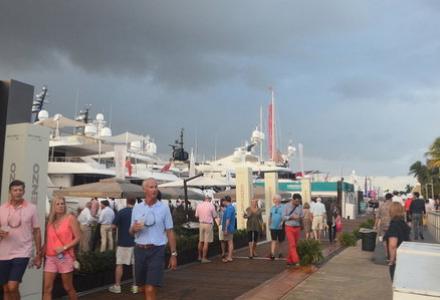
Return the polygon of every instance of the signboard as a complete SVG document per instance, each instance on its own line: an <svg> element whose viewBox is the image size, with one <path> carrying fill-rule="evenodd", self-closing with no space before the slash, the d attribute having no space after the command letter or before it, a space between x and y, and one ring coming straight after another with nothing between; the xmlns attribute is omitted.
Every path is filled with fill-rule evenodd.
<svg viewBox="0 0 440 300"><path fill-rule="evenodd" d="M47 175L48 161L49 129L39 126L26 123L24 124L18 124L8 125L6 131L5 147L3 163L3 178L2 185L1 202L8 201L8 187L10 182L16 179L24 181L26 186L24 198L37 206L42 235L44 237L45 215L45 211L47 196ZM23 282L20 286L20 292L23 300L37 300L41 299L43 278L42 273L42 269L27 269L23 278Z"/></svg>

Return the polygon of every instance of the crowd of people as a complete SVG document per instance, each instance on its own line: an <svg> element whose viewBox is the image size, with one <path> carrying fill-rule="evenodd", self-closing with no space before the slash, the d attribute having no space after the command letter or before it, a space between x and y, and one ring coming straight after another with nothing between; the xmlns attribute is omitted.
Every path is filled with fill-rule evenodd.
<svg viewBox="0 0 440 300"><path fill-rule="evenodd" d="M261 206L258 199L252 199L249 206L244 210L243 217L246 221L246 227L249 251L249 260L258 257L257 248L258 240L265 234L265 226L269 226L271 243L267 258L274 260L283 256L279 249L279 244L284 241L286 237L288 242L287 265L298 265L300 260L297 253L297 243L303 230L306 239L312 239L321 240L328 230L328 238L330 243L334 242L337 236L342 230L342 219L338 209L334 203L327 202L325 206L320 198L313 199L312 203L306 203L302 206L302 198L300 194L294 194L285 205L280 195L274 195L273 200L273 206L268 209L268 221L266 225L262 218L265 211ZM199 233L198 260L205 264L211 262L207 257L209 243L213 242L214 225L218 225L218 230L222 261L226 263L233 261L232 253L234 248L233 241L233 236L236 230L237 207L228 195L220 200L218 210L210 197L206 197L204 201L196 207L196 216L199 220Z"/></svg>
<svg viewBox="0 0 440 300"><path fill-rule="evenodd" d="M170 249L169 268L175 269L177 265L177 252L170 206L159 199L158 183L153 179L147 179L142 183L146 198L140 202L131 198L127 199L125 208L116 211L114 199L99 201L95 198L88 202L77 216L68 212L65 199L57 196L52 200L46 227L45 243L43 245L36 206L24 199L25 183L18 180L12 181L9 186L9 200L0 206L0 281L6 299L11 300L20 299L19 288L24 272L30 263L38 269L44 264L43 299L51 299L53 286L55 277L60 274L65 291L70 299L78 299L73 284L73 272L76 265L76 249L86 252L92 250L100 243L100 252L113 249L116 243L115 283L108 290L113 293L121 293L121 280L123 273L123 265L134 265L135 275L133 290L137 293L137 286L141 286L146 299L156 299L156 288L162 285L166 244ZM244 210L243 217L246 221L250 260L258 256L257 245L259 239L265 231L265 226L269 226L271 242L267 258L273 260L282 256L279 245L287 238L288 250L285 254L288 266L295 266L299 264L300 258L297 251L297 246L302 230L304 238L320 240L326 236L331 244L342 231L342 218L338 207L331 201L323 202L319 197L308 203L302 203L301 194L294 194L288 202L283 204L280 195L273 196L273 207L267 208L268 218L267 225L263 220L264 209L260 206L258 199L252 199L249 207ZM384 245L389 262L391 279L394 275L397 247L404 241L409 240L411 228L414 240L424 239L424 221L429 210L439 210L439 200L426 201L417 192L403 199L397 194L386 194L385 199L377 208L375 214L375 226ZM195 215L199 222L198 260L202 263L210 263L208 256L209 245L214 239L214 226L218 225L218 236L220 243L223 263L233 263L234 235L237 229L237 217L236 206L229 196L222 198L217 208L212 202L211 197L207 196L203 202L197 205Z"/></svg>

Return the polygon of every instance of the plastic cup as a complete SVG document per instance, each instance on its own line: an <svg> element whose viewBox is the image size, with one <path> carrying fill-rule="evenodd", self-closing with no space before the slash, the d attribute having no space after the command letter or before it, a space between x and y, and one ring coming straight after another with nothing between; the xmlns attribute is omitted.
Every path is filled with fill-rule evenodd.
<svg viewBox="0 0 440 300"><path fill-rule="evenodd" d="M2 226L1 225L0 229L7 234L6 235L6 236L2 238L5 238L9 235L10 227L6 225Z"/></svg>

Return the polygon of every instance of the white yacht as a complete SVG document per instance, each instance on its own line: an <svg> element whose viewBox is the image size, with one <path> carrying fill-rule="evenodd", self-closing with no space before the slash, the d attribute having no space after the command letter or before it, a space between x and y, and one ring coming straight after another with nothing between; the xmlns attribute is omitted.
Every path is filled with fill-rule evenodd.
<svg viewBox="0 0 440 300"><path fill-rule="evenodd" d="M53 129L49 143L49 156L48 171L49 187L55 189L100 181L100 179L116 176L114 146L119 144L126 145L126 154L125 175L128 180L139 181L151 177L155 178L160 182L174 181L178 179L173 169L163 168L168 164L156 155L157 147L153 140L148 136L138 135L127 132L117 136L112 136L111 128L107 127L103 114L97 114L95 120L88 122L88 111L82 113L77 120L68 119L59 114L50 118L46 110L40 110L39 115L39 120L35 123Z"/></svg>

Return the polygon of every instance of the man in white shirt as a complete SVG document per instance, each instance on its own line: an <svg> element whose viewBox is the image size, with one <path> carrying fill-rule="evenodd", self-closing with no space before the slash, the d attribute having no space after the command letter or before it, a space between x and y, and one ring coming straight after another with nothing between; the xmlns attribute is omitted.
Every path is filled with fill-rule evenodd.
<svg viewBox="0 0 440 300"><path fill-rule="evenodd" d="M397 191L394 191L393 193L392 202L397 202L401 204L403 207L404 205L404 203L402 198Z"/></svg>
<svg viewBox="0 0 440 300"><path fill-rule="evenodd" d="M326 212L325 206L322 202L321 198L316 198L316 203L312 206L311 206L310 210L312 214L312 229L314 236L315 240L320 240L321 232L324 228L324 216Z"/></svg>
<svg viewBox="0 0 440 300"><path fill-rule="evenodd" d="M107 250L113 250L114 246L113 238L112 225L113 221L115 217L115 212L108 206L110 205L108 200L102 200L101 203L101 211L98 222L101 224L100 230L101 236L101 244L100 251L103 252Z"/></svg>
<svg viewBox="0 0 440 300"><path fill-rule="evenodd" d="M86 252L90 251L90 246L92 230L92 224L97 220L92 216L91 211L92 204L91 202L87 202L84 208L81 212L77 218L77 219L80 224L81 235L80 244L80 251L82 252Z"/></svg>

